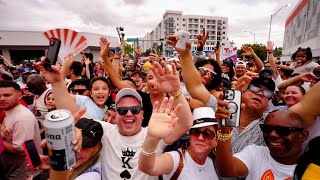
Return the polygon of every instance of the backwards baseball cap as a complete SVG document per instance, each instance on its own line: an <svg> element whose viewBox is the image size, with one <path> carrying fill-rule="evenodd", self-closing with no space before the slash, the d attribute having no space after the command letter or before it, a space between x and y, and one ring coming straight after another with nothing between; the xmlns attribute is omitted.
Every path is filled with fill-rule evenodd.
<svg viewBox="0 0 320 180"><path fill-rule="evenodd" d="M115 103L116 107L120 99L124 98L122 97L127 97L129 96L134 97L140 102L141 106L142 107L143 107L142 100L141 96L138 94L136 90L129 88L124 88L122 89L117 93L115 101Z"/></svg>
<svg viewBox="0 0 320 180"><path fill-rule="evenodd" d="M103 129L100 123L95 121L91 119L83 118L82 118L74 125L78 128L82 130L82 147L85 148L89 148L93 147L100 142L103 135Z"/></svg>
<svg viewBox="0 0 320 180"><path fill-rule="evenodd" d="M265 77L261 77L254 79L249 83L251 84L258 87L263 86L264 86L269 90L273 92L275 91L275 84L273 80L269 78Z"/></svg>
<svg viewBox="0 0 320 180"><path fill-rule="evenodd" d="M218 125L218 121L217 123L215 116L215 113L213 109L209 107L202 107L194 109L193 114L193 126L190 128L198 128L213 125Z"/></svg>
<svg viewBox="0 0 320 180"><path fill-rule="evenodd" d="M29 73L31 74L32 72L30 68L21 68L20 70L20 74Z"/></svg>
<svg viewBox="0 0 320 180"><path fill-rule="evenodd" d="M240 66L242 66L246 67L246 62L242 61L238 61L235 66L235 67Z"/></svg>
<svg viewBox="0 0 320 180"><path fill-rule="evenodd" d="M267 77L273 74L271 73L273 72L271 68L269 67L264 67L264 69L260 71L259 76L262 77Z"/></svg>

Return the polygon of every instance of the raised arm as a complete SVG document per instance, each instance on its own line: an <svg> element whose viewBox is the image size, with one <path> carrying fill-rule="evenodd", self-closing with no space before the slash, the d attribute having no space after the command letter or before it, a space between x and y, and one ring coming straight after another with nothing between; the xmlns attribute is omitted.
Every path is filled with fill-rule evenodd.
<svg viewBox="0 0 320 180"><path fill-rule="evenodd" d="M104 61L104 67L108 74L112 82L119 90L123 88L132 88L128 84L123 81L122 80L118 72L116 72L108 56L110 42L108 41L106 37L102 37L100 38L101 56ZM119 56L116 56L113 61L119 61ZM119 66L118 67L119 69Z"/></svg>
<svg viewBox="0 0 320 180"><path fill-rule="evenodd" d="M182 106L179 114L178 115L179 120L174 128L174 133L164 139L164 143L170 144L179 139L192 125L193 120L192 119L192 114L189 105L180 88L180 82L178 73L176 69L175 64L172 64L172 73L170 70L167 65L164 61L163 62L162 60L161 65L157 62L156 61L151 69L154 73L159 82L159 86L162 91L166 93L167 93L174 98L174 104L175 106L179 104L183 105Z"/></svg>
<svg viewBox="0 0 320 180"><path fill-rule="evenodd" d="M317 116L320 116L320 91L320 82L319 82L313 86L304 96L304 98L300 102L293 106L288 109L291 110L297 113L303 118L304 122L304 127L308 127L312 124L313 124L316 119Z"/></svg>
<svg viewBox="0 0 320 180"><path fill-rule="evenodd" d="M194 65L192 59L192 55L190 49L191 49L191 45L189 41L187 41L187 46L186 50L182 50L175 47L176 51L180 54L180 62L182 70L182 77L186 85L188 91L192 97L199 100L205 104L207 104L210 98L210 93L205 87L202 82L201 77L198 71ZM167 43L173 46L174 48L176 44L178 39L178 37L173 35L171 35L167 37Z"/></svg>
<svg viewBox="0 0 320 180"><path fill-rule="evenodd" d="M172 96L169 100L165 98L159 107L159 102L155 101L153 108L153 112L149 122L147 134L144 141L141 152L139 156L139 170L149 175L154 176L158 176L164 174L168 174L172 171L174 163L173 164L173 159L170 154L166 153L156 156L155 153L151 155L150 154L151 153L156 151L160 141L165 138L174 134L175 127L177 123L178 119L177 114L182 105L179 105L172 110L174 98ZM149 155L146 155L147 152Z"/></svg>
<svg viewBox="0 0 320 180"><path fill-rule="evenodd" d="M72 54L68 54L64 59L64 62L61 70L63 78L64 80L65 78L68 74L69 74L71 65L73 64L74 60L74 58Z"/></svg>
<svg viewBox="0 0 320 180"><path fill-rule="evenodd" d="M257 68L253 70L255 71L253 72L255 72L259 73L262 69L264 67L263 63L260 58L256 55L254 51L251 47L247 45L244 45L240 48L244 51L244 55L251 56L252 56L254 62Z"/></svg>
<svg viewBox="0 0 320 180"><path fill-rule="evenodd" d="M134 62L132 68L135 72L136 71L136 67L138 63L138 61L140 57L141 53L141 49L139 45L135 51L135 57Z"/></svg>
<svg viewBox="0 0 320 180"><path fill-rule="evenodd" d="M296 84L301 81L306 82L311 82L317 79L317 78L314 74L309 72L309 73L300 74L300 75L290 78L284 81L278 85L278 89L283 93L284 93L286 88L289 86Z"/></svg>
<svg viewBox="0 0 320 180"><path fill-rule="evenodd" d="M216 166L218 171L221 176L227 177L231 177L246 176L249 172L247 167L242 161L237 158L233 156L232 151L231 139L232 135L232 129L231 127L221 126L220 124L218 132L218 142L216 150ZM222 119L229 119L230 115L230 112L224 107L228 107L229 105L228 103L222 100L218 100L218 107L215 115L218 121Z"/></svg>
<svg viewBox="0 0 320 180"><path fill-rule="evenodd" d="M274 44L270 41L267 42L266 50L269 55L269 59L268 60L270 64L270 67L273 73L273 78L276 79L277 79L277 78L279 75L275 61L275 59L272 52L273 50L273 48Z"/></svg>
<svg viewBox="0 0 320 180"><path fill-rule="evenodd" d="M0 55L0 59L2 59L6 65L8 65L10 67L14 66L13 65L9 60L4 57L5 56Z"/></svg>

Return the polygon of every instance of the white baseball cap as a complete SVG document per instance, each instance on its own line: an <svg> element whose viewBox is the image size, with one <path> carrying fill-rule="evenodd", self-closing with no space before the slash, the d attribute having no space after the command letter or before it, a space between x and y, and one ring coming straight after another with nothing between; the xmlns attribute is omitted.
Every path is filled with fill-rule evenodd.
<svg viewBox="0 0 320 180"><path fill-rule="evenodd" d="M117 104L121 98L122 99L124 97L130 96L135 97L140 103L142 108L143 104L142 103L142 99L138 92L136 90L129 88L124 88L122 89L117 93L115 101L116 107L117 105Z"/></svg>

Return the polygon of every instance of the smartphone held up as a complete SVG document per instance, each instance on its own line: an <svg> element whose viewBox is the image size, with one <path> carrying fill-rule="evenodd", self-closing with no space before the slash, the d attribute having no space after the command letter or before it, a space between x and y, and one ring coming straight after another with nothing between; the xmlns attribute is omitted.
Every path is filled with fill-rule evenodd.
<svg viewBox="0 0 320 180"><path fill-rule="evenodd" d="M178 35L177 33L178 37L178 40L176 44L176 47L180 49L185 50L186 48L186 43L189 39L190 37L190 33L184 30L179 30Z"/></svg>
<svg viewBox="0 0 320 180"><path fill-rule="evenodd" d="M56 38L52 37L49 41L49 46L45 61L44 66L47 70L52 71L51 66L51 65L55 65L57 61L58 56L61 44L61 40L60 40Z"/></svg>
<svg viewBox="0 0 320 180"><path fill-rule="evenodd" d="M241 92L242 91L229 89L224 91L224 98L223 96L224 101L228 102L229 106L229 108L228 109L231 114L229 119L222 119L222 125L227 126L234 127L238 127L240 124L240 115L241 97Z"/></svg>

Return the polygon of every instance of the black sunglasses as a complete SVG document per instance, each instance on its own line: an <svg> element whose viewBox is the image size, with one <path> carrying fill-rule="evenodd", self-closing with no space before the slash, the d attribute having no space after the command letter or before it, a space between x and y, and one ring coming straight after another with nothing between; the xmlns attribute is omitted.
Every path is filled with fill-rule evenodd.
<svg viewBox="0 0 320 180"><path fill-rule="evenodd" d="M121 115L126 115L130 109L131 113L135 115L140 113L141 107L139 106L133 106L131 107L118 107L116 108L117 112Z"/></svg>
<svg viewBox="0 0 320 180"><path fill-rule="evenodd" d="M81 95L88 89L74 89L73 92L78 93Z"/></svg>
<svg viewBox="0 0 320 180"><path fill-rule="evenodd" d="M269 134L274 130L276 131L278 135L284 137L289 135L294 132L302 131L305 129L301 128L288 127L282 126L273 126L264 124L260 124L260 127L263 133Z"/></svg>
<svg viewBox="0 0 320 180"><path fill-rule="evenodd" d="M203 135L201 136L205 139L213 139L215 137L215 133L212 131L208 129L206 129L202 131L200 129L196 128L193 128L189 130L189 134L194 136L199 137L201 133Z"/></svg>

